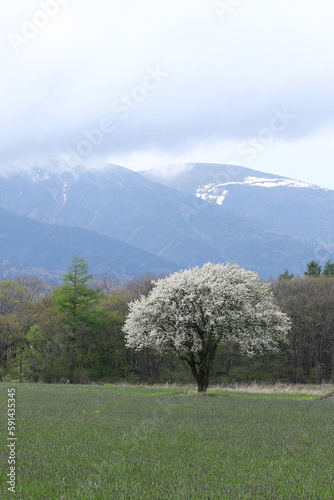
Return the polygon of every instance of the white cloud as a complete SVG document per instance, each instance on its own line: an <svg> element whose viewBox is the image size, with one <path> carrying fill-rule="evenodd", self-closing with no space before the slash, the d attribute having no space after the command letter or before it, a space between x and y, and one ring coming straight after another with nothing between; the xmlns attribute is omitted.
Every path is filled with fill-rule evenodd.
<svg viewBox="0 0 334 500"><path fill-rule="evenodd" d="M0 139L2 163L39 154L55 155L69 147L75 148L83 137L83 130L95 129L105 116L114 122L116 128L91 153L104 159L111 158L128 159L128 166L172 162L173 157L182 161L209 161L230 162L230 151L266 127L274 109L286 107L297 119L256 159L256 164L278 174L274 169L283 163L294 173L296 163L300 164L297 177L313 176L309 158L322 157L317 176L326 171L327 181L334 185L334 173L329 172L332 153L332 137L319 135L334 124L334 107L332 51L334 36L332 25L332 0L303 0L272 2L264 0L247 0L240 2L221 21L210 0L126 0L120 3L101 0L97 3L53 0L19 0L6 4L0 23L3 42L0 49L0 60L3 76L0 85L0 110L3 121ZM111 110L112 103L141 83L147 67L158 65L168 73L168 79L124 120L120 121ZM31 21L41 8L41 1L59 2L59 11L16 53L8 38L9 33L22 34L23 17ZM247 158L237 158L239 163L247 164Z"/></svg>

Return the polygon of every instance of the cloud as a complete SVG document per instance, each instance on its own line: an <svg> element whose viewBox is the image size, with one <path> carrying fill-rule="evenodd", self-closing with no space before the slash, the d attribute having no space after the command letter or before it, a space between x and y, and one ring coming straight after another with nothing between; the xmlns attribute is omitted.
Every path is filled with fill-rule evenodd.
<svg viewBox="0 0 334 500"><path fill-rule="evenodd" d="M0 110L3 122L0 138L1 160L3 164L19 158L58 154L71 148L76 152L79 145L101 127L101 121L108 120L113 132L103 134L103 140L93 144L91 155L103 158L147 155L152 150L165 159L170 153L181 155L202 145L203 150L210 144L248 140L269 123L274 109L288 109L297 119L277 138L283 142L297 142L333 125L334 107L332 51L334 36L331 20L332 6L330 0L319 0L317 6L310 0L270 2L255 0L232 3L223 19L218 14L213 1L191 0L150 0L115 2L103 0L95 4L73 0L20 0L7 7L0 26L3 42L0 51L0 59L5 77L0 84ZM10 32L22 36L25 20L33 23L43 6L57 2L59 9L16 53L10 41ZM168 75L152 90L140 95L147 68L158 68ZM127 116L115 111L115 101L122 105L129 95L134 95Z"/></svg>

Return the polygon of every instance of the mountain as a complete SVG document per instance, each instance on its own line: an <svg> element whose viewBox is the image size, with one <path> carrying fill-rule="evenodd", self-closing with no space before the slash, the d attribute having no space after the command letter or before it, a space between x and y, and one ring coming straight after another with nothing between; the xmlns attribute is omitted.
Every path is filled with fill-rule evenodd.
<svg viewBox="0 0 334 500"><path fill-rule="evenodd" d="M334 254L334 191L300 181L233 165L205 164L186 164L182 165L169 165L143 172L144 177L180 191L194 194L198 197L242 215L246 214L255 221L281 233L304 239L316 247L316 258L321 259Z"/></svg>
<svg viewBox="0 0 334 500"><path fill-rule="evenodd" d="M177 269L200 265L208 261L217 262L236 262L246 268L257 272L264 278L277 275L286 268L300 274L317 251L315 245L293 234L286 234L276 229L270 224L259 221L235 207L228 207L203 199L195 194L195 189L205 172L194 170L199 179L188 176L181 192L178 183L170 187L153 181L143 174L116 165L94 164L72 170L60 162L55 165L18 172L10 172L0 181L0 207L41 222L76 228L84 228L110 238L116 239L162 258ZM212 175L221 175L220 165L217 171L212 170ZM193 187L186 185L191 178Z"/></svg>
<svg viewBox="0 0 334 500"><path fill-rule="evenodd" d="M176 266L156 256L135 248L127 244L84 229L57 226L38 222L23 216L18 216L0 208L0 270L2 277L12 278L23 274L36 275L58 281L63 275L75 253L88 259L90 271L96 275L106 272L116 275L119 279L128 278L148 272L154 272L158 274L166 274L178 270Z"/></svg>

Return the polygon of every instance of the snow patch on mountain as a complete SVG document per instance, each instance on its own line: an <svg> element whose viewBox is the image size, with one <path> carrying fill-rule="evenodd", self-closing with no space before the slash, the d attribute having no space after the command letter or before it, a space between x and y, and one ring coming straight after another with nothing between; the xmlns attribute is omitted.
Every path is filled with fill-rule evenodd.
<svg viewBox="0 0 334 500"><path fill-rule="evenodd" d="M250 176L245 178L243 182L228 183L231 184L239 184L255 186L268 187L279 187L283 186L284 187L305 188L320 189L318 186L304 182L292 179L284 178L280 178L250 177Z"/></svg>
<svg viewBox="0 0 334 500"><path fill-rule="evenodd" d="M196 192L196 197L201 198L210 202L214 202L218 204L218 205L222 205L223 202L228 192L228 190L222 190L222 192L219 188L219 185L206 185L208 186L203 186L199 188Z"/></svg>
<svg viewBox="0 0 334 500"><path fill-rule="evenodd" d="M312 184L287 178L276 178L256 177L248 176L242 181L237 181L218 184L213 183L201 186L196 191L196 197L201 198L210 202L222 205L222 204L228 193L228 189L226 187L234 185L239 185L270 188L284 187L293 188L301 188L322 189L326 191L328 190Z"/></svg>

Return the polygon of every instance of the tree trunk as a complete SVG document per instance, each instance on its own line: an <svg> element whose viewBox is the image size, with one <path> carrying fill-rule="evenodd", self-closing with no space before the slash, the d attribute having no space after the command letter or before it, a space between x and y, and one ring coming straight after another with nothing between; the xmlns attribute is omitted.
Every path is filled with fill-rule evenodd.
<svg viewBox="0 0 334 500"><path fill-rule="evenodd" d="M206 393L209 383L211 368L211 364L215 354L216 348L213 348L209 353L205 353L200 356L200 361L196 362L195 354L191 353L188 358L184 358L190 366L192 373L197 383L199 393Z"/></svg>
<svg viewBox="0 0 334 500"><path fill-rule="evenodd" d="M198 374L196 371L197 376L195 377L197 384L199 393L205 393L207 390L209 383L209 373L205 373L205 372L201 370L200 369Z"/></svg>

